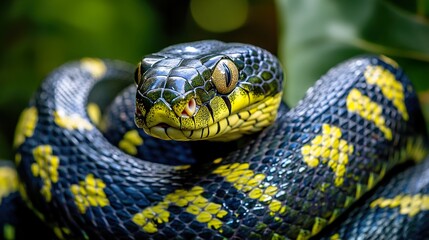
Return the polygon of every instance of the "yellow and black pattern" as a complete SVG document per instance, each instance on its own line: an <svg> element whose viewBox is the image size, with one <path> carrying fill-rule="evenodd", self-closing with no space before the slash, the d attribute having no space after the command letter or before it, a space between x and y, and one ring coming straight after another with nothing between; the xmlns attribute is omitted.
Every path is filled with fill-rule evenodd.
<svg viewBox="0 0 429 240"><path fill-rule="evenodd" d="M136 72L137 92L137 124L154 124L170 137L168 126L182 125L187 132L189 126L198 126L193 133L200 138L212 135L197 131L223 121L221 115L233 116L238 113L236 121L254 119L255 128L262 128L276 118L274 124L253 137L242 146L216 160L211 156L195 165L170 166L133 157L141 145L146 146L152 142L138 132L121 133L119 148L112 146L88 117L86 100L95 84L108 78L128 79L132 70L126 65L93 59L67 65L54 72L41 87L29 109L35 109L36 117L26 117L17 144L18 173L25 186L22 191L32 208L39 213L60 238L101 239L117 238L130 239L168 238L189 239L307 239L318 234L329 224L335 224L345 211L386 176L395 166L411 158L418 161L426 154L427 138L416 95L408 80L399 68L391 66L378 57L364 57L348 61L336 67L320 79L295 108L289 111L282 105L277 114L273 113L281 88L281 71L277 59L263 50L252 46L209 41L192 44L174 46L143 59ZM395 196L380 195L360 209L383 209L380 204L391 205ZM426 212L424 197L420 195L421 205L413 207L414 217ZM328 234L334 238L343 238L350 231L341 229ZM158 105L170 106L173 112L159 112ZM371 224L374 219L361 216L357 218ZM224 78L211 74L224 69ZM361 229L359 234L372 234L371 229ZM401 201L411 197L411 193L402 193ZM273 118L265 121L258 117L264 114ZM404 235L415 233L398 228ZM222 100L219 110L213 102ZM234 75L234 65L238 70L240 75ZM388 207L399 212L400 207ZM194 57L195 51L203 55ZM236 84L236 88L229 88L230 84ZM216 94L217 87L222 94Z"/></svg>
<svg viewBox="0 0 429 240"><path fill-rule="evenodd" d="M375 200L370 204L370 208L399 208L399 213L403 215L408 215L409 217L413 217L422 211L429 211L429 194L418 194L412 195L408 194L406 195L400 194L392 198L384 198L382 197Z"/></svg>
<svg viewBox="0 0 429 240"><path fill-rule="evenodd" d="M19 193L20 185L16 169L9 162L2 160L4 161L0 161L0 239L10 240L19 239L28 239L36 234L43 239L51 239L53 235L48 227L35 216L26 206Z"/></svg>
<svg viewBox="0 0 429 240"><path fill-rule="evenodd" d="M157 226L158 225L169 222L170 218L170 213L168 210L168 205L175 205L179 207L186 208L186 212L195 216L196 221L202 223L206 223L208 228L213 229L219 229L223 223L219 218L223 218L227 213L220 204L212 203L212 202L200 195L205 191L202 187L196 186L189 191L181 189L169 194L167 194L163 201L160 202L154 206L148 207L139 213L133 216L133 222L142 227L142 230L148 233L154 233L158 231Z"/></svg>
<svg viewBox="0 0 429 240"><path fill-rule="evenodd" d="M342 133L340 128L326 124L322 125L322 134L317 136L313 139L309 145L305 145L301 148L301 152L303 156L303 160L311 167L317 167L320 162L327 164L331 168L335 175L334 185L341 186L344 181L344 176L346 172L346 167L349 161L348 156L352 154L354 150L353 145L349 145L345 140L341 139Z"/></svg>
<svg viewBox="0 0 429 240"><path fill-rule="evenodd" d="M406 170L391 178L383 181L372 196L364 202L360 204L344 218L342 224L337 226L329 233L322 239L351 239L359 237L368 238L385 238L389 239L393 238L426 239L429 233L427 219L429 216L429 200L428 196L429 192L428 182L426 178L429 173L429 158L426 158L423 162ZM370 231L371 228L378 230Z"/></svg>

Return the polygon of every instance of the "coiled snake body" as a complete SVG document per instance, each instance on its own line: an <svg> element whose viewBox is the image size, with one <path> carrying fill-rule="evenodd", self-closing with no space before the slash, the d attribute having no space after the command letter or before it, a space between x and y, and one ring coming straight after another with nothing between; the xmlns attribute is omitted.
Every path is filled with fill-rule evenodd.
<svg viewBox="0 0 429 240"><path fill-rule="evenodd" d="M365 195L397 166L411 159L418 162L425 158L427 141L426 130L416 95L408 79L391 59L371 56L352 59L332 69L314 85L296 107L288 111L284 105L280 107L282 71L278 62L269 52L250 45L204 41L173 46L144 58L135 72L136 90L136 113L128 111L122 115L136 115L136 124L157 138L182 140L209 139L218 141L239 139L243 135L249 135L230 154L213 157L209 154L191 165L183 164L191 154L188 150L178 151L175 165L166 165L164 159L140 159L131 155L151 156L136 145L152 140L133 129L123 130L127 135L119 145L126 153L110 144L88 116L86 107L88 97L94 85L107 79L130 79L133 70L127 65L118 62L89 59L63 66L50 75L22 115L15 140L17 167L21 182L21 194L29 206L63 238L117 239L284 239L307 239L312 236L337 238L395 236L399 238L406 236L422 237L425 233L425 216L428 205L428 172L421 167L414 167L390 180L370 198ZM406 210L400 209L402 202L414 200L422 203ZM134 107L127 97L123 102ZM368 200L355 203L363 196ZM121 115L120 121L131 121Z"/></svg>

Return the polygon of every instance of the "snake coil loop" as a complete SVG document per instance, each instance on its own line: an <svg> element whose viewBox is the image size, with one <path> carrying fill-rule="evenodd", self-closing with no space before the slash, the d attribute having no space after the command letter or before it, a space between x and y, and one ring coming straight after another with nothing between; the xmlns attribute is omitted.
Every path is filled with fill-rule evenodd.
<svg viewBox="0 0 429 240"><path fill-rule="evenodd" d="M427 236L428 184L428 160L390 179L396 168L410 159L421 161L427 153L426 130L416 94L407 78L394 62L384 57L368 56L351 59L333 68L310 88L298 105L289 111L281 102L283 72L277 59L265 50L250 45L212 41L203 41L172 46L145 57L135 70L128 65L114 61L87 59L62 66L48 77L22 115L15 140L17 168L21 182L21 195L32 210L53 229L58 237L70 239L285 239L307 239L313 236L335 239L360 237L368 238L404 236L418 238ZM132 82L133 72L136 86L126 89L116 102L117 107L112 110L123 125L113 135L118 147L111 145L88 116L87 99L95 84L110 79L123 79ZM187 141L205 139L220 141L234 140L251 133L249 140L226 155L217 158L207 152L196 164L192 164L194 155L187 143L166 142L155 138ZM144 130L135 129L133 116L136 124ZM372 191L380 183L382 187Z"/></svg>

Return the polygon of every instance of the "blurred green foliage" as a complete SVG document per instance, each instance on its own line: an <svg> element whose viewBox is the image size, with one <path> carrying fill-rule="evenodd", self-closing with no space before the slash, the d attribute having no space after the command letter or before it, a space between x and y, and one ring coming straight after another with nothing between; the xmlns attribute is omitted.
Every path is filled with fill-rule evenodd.
<svg viewBox="0 0 429 240"><path fill-rule="evenodd" d="M0 136L0 157L11 157L11 138L19 113L27 104L31 95L37 88L44 77L53 69L65 62L85 57L96 57L120 59L136 63L142 55L162 47L162 43L159 39L165 38L162 34L157 18L156 12L144 1L125 0L120 2L112 1L92 0L58 1L41 0L37 1L11 1L2 3L1 39L0 76L1 85L0 92L1 123L2 129Z"/></svg>
<svg viewBox="0 0 429 240"><path fill-rule="evenodd" d="M303 96L305 92L313 83L318 78L337 63L354 56L367 53L382 54L392 58L400 64L423 97L429 87L429 83L427 79L429 75L429 19L429 0L410 1L400 0L349 0L345 1L335 0L277 0L281 29L286 29L282 33L280 43L280 55L286 66L286 88L284 97L288 103L294 104ZM426 110L429 114L429 99L422 98Z"/></svg>

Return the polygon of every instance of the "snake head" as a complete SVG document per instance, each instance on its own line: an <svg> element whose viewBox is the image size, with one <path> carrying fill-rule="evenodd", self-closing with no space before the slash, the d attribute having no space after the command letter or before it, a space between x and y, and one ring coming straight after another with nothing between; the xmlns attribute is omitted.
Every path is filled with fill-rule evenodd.
<svg viewBox="0 0 429 240"><path fill-rule="evenodd" d="M167 140L196 140L207 139L227 141L260 130L274 121L277 108L280 102L283 73L276 58L268 52L255 46L235 43L225 43L217 41L202 41L175 45L164 49L159 52L144 57L138 65L135 74L135 81L137 86L135 123L147 133L152 136Z"/></svg>

